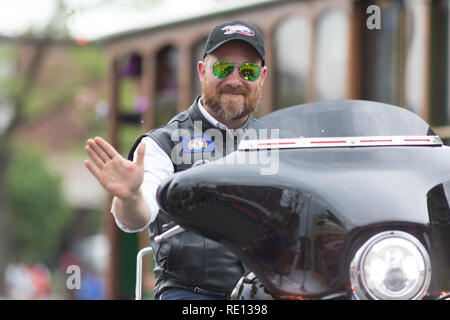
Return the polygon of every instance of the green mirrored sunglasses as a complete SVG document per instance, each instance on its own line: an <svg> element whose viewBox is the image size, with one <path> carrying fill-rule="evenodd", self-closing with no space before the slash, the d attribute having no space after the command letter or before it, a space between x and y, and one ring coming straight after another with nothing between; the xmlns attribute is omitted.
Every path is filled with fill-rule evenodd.
<svg viewBox="0 0 450 320"><path fill-rule="evenodd" d="M219 60L214 63L212 68L214 76L220 79L225 78L231 74L234 70L235 64L239 69L239 73L244 80L251 81L256 81L259 77L261 69L259 65L252 63L243 63L239 65L229 61Z"/></svg>

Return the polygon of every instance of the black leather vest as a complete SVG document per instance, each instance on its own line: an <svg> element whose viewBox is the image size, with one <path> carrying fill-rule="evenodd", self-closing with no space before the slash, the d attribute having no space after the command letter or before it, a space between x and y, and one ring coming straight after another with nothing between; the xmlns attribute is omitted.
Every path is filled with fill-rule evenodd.
<svg viewBox="0 0 450 320"><path fill-rule="evenodd" d="M150 241L155 257L155 265L154 272L156 280L155 297L161 294L165 288L182 288L190 290L198 290L220 295L226 298L230 293L236 283L244 273L244 268L236 256L221 244L191 232L185 232L172 237L158 244L154 242L154 237L175 226L166 213L160 210L155 221L149 226ZM191 107L173 118L169 123L142 136L136 141L129 154L130 160L143 137L151 137L172 160L175 173L192 167L198 164L227 154L236 150L240 135L214 127L201 113L198 107L198 96ZM206 147L196 148L195 143L199 143L198 136L206 133L206 135L217 132L213 144L213 149ZM251 114L241 129L245 130L249 128L263 129Z"/></svg>

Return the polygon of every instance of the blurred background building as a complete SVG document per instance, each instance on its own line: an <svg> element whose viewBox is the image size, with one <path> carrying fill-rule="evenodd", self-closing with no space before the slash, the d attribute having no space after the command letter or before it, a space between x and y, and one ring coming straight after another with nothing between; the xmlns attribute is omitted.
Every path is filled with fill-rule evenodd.
<svg viewBox="0 0 450 320"><path fill-rule="evenodd" d="M106 137L125 156L136 137L151 129L164 124L177 113L189 107L201 90L196 71L196 63L200 58L206 37L214 26L225 21L243 19L258 27L264 35L266 48L266 61L269 71L257 117L284 107L320 100L355 99L372 100L401 106L416 113L429 123L446 142L450 138L449 59L450 0L314 0L284 0L239 2L223 0L189 1L194 10L184 16L179 14L104 35L92 41L77 37L3 37L0 42L6 48L0 56L0 79L24 74L27 79L18 80L15 99L0 95L0 129L14 127L12 139L19 144L39 144L46 150L52 168L60 169L65 199L72 211L61 233L66 242L55 254L76 254L82 243L96 239L98 250L90 259L103 261L100 267L90 267L103 277L104 291L100 298L133 298L134 290L136 255L139 249L148 245L147 232L128 234L119 231L109 213L110 201L82 165L84 143L87 138L98 134ZM149 258L145 263L144 288L150 298L153 284L151 270L153 261ZM6 259L11 247L0 249L0 259ZM18 108L23 107L19 121L15 121ZM98 235L105 235L100 241Z"/></svg>

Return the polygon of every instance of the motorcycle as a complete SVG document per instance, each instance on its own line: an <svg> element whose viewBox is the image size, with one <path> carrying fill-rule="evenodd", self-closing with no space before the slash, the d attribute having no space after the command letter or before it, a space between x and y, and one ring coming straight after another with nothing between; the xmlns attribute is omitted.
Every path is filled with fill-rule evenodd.
<svg viewBox="0 0 450 320"><path fill-rule="evenodd" d="M184 230L190 230L223 244L239 258L249 271L237 282L230 299L242 300L263 299L393 299L398 300L421 299L450 299L450 150L423 119L406 109L378 102L354 100L317 102L280 109L263 117L259 120L289 133L289 138L242 140L237 151L229 154L220 161L215 161L178 173L159 186L158 201L162 210L178 225L160 236L156 241L162 241ZM261 162L235 161L241 157L259 157L264 154L271 157L277 168L269 174L264 173ZM151 252L151 248L144 248L138 255L136 298L140 298L140 279L142 256Z"/></svg>

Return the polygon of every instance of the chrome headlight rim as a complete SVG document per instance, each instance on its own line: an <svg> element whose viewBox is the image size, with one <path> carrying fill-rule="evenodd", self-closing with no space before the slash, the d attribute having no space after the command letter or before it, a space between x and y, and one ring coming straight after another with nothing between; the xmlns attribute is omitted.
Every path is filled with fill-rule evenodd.
<svg viewBox="0 0 450 320"><path fill-rule="evenodd" d="M371 237L356 251L350 264L350 282L354 297L359 300L364 300L371 299L375 300L388 299L398 300L405 299L415 300L423 298L427 291L431 280L431 264L429 254L421 242L416 237L409 233L398 230L388 230L376 234ZM373 247L386 239L398 239L405 240L413 246L418 252L422 259L424 270L423 278L420 285L413 286L418 290L403 297L387 296L379 292L375 292L370 289L367 283L364 270L366 258Z"/></svg>

